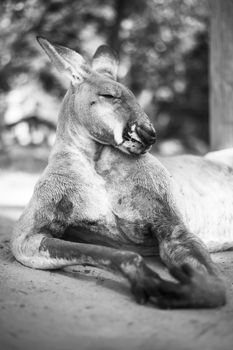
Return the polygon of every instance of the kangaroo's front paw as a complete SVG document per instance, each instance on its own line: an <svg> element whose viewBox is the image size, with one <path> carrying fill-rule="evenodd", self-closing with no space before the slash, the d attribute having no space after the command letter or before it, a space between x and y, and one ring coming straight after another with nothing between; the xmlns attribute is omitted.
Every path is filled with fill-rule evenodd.
<svg viewBox="0 0 233 350"><path fill-rule="evenodd" d="M165 281L160 284L159 289L161 295L158 299L158 305L163 308L212 308L224 305L226 302L226 298L225 287L222 281L215 276L207 274L205 274L194 269L188 265L183 265L181 268L175 267L170 270L171 274L181 283L177 284L166 283Z"/></svg>
<svg viewBox="0 0 233 350"><path fill-rule="evenodd" d="M159 293L158 287L161 283L161 279L159 275L142 262L138 268L137 269L135 274L130 278L131 288L132 293L139 304L144 304L148 302L152 298L153 300L157 298L160 294Z"/></svg>
<svg viewBox="0 0 233 350"><path fill-rule="evenodd" d="M142 304L149 302L149 300L156 300L159 295L158 284L159 283L157 279L154 279L150 277L146 277L141 280L134 281L131 285L131 289L132 293L134 296L137 303Z"/></svg>

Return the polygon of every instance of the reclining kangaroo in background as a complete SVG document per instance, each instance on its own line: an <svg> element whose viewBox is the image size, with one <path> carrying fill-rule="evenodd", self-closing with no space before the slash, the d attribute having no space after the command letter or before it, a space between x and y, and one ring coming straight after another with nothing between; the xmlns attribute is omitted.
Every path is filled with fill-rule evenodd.
<svg viewBox="0 0 233 350"><path fill-rule="evenodd" d="M108 47L102 46L95 52L91 68L79 54L67 48L52 44L43 38L37 38L40 44L60 72L67 74L72 83L64 99L58 121L56 141L49 158L48 165L35 187L34 193L18 222L15 228L12 240L12 250L16 259L24 265L38 269L56 269L78 264L88 264L118 272L127 278L137 301L141 303L151 300L161 307L175 308L184 307L215 307L224 304L226 300L224 284L219 276L218 270L208 252L226 249L233 246L233 202L232 169L204 158L193 156L182 156L160 160L146 152L155 141L155 131L147 116L141 109L132 93L125 87L116 81L117 59ZM155 255L158 251L162 260L176 280L175 282L163 280L159 275L148 267L141 255Z"/></svg>

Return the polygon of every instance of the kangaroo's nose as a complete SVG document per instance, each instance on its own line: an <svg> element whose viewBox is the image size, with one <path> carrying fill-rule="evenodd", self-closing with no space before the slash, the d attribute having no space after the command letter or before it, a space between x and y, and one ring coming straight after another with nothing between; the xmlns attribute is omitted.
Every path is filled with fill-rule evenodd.
<svg viewBox="0 0 233 350"><path fill-rule="evenodd" d="M141 138L142 142L149 146L150 145L154 144L156 140L156 132L152 124L150 123L145 123L141 124L137 124L136 127L136 131L139 137Z"/></svg>

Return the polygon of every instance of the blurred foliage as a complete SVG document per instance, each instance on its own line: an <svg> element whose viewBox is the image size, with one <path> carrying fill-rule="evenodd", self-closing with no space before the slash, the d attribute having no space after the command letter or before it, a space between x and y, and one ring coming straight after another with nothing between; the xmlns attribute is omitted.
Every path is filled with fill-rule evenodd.
<svg viewBox="0 0 233 350"><path fill-rule="evenodd" d="M195 151L195 138L208 143L208 9L205 1L191 0L52 0L1 0L0 9L0 112L2 117L8 107L5 98L12 90L32 83L37 84L49 94L59 98L63 95L66 87L64 79L54 72L47 58L42 52L35 38L38 34L45 37L53 42L73 48L87 57L91 58L98 45L106 42L119 53L121 62L119 73L121 81L129 86L137 96L140 102L157 127L160 140L168 138L180 138L186 145L188 149Z"/></svg>

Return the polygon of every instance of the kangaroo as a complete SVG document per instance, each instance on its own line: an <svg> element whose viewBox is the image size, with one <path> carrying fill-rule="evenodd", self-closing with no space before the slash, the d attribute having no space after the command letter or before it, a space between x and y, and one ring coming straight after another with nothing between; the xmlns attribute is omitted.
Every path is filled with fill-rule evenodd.
<svg viewBox="0 0 233 350"><path fill-rule="evenodd" d="M156 306L164 308L199 308L216 307L226 303L225 287L217 267L210 258L210 252L227 249L233 246L233 207L232 168L207 157L187 156L159 159L149 153L149 149L156 139L156 134L153 126L130 90L116 81L118 60L114 52L106 46L99 46L90 65L76 51L54 44L39 36L38 41L60 73L64 73L70 81L70 86L64 99L59 116L55 143L52 149L47 166L36 185L31 199L15 226L11 243L13 253L16 259L25 266L37 269L57 269L72 265L87 264L122 274L130 283L132 293L138 303L153 302ZM147 265L143 256L159 254L162 261L176 281L165 280Z"/></svg>

